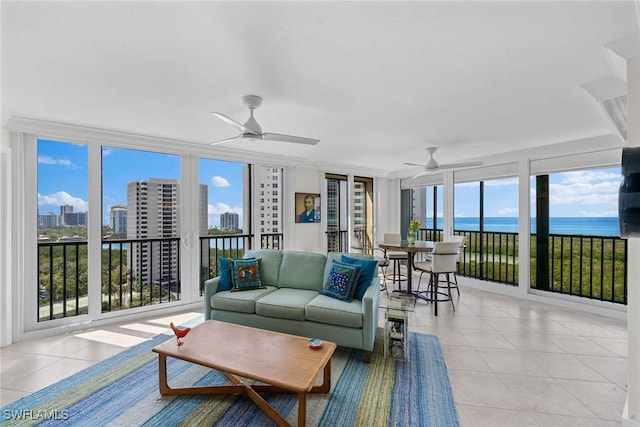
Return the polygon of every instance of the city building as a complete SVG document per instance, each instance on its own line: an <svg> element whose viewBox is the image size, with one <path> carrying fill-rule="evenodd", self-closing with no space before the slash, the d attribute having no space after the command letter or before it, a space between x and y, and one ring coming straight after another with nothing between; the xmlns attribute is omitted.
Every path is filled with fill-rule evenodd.
<svg viewBox="0 0 640 427"><path fill-rule="evenodd" d="M132 181L127 184L127 239L131 240L142 239L154 239L138 242L132 242L131 247L132 256L130 267L135 280L141 283L148 283L171 284L176 282L179 270L178 266L180 218L179 213L179 185L177 180L150 178L145 181Z"/></svg>
<svg viewBox="0 0 640 427"><path fill-rule="evenodd" d="M280 192L280 188L282 180L282 168L262 167L260 170L259 181L259 196L258 203L260 234L268 234L279 233L282 229L281 222L282 200Z"/></svg>
<svg viewBox="0 0 640 427"><path fill-rule="evenodd" d="M220 229L228 231L239 231L239 215L236 213L226 212L220 215Z"/></svg>
<svg viewBox="0 0 640 427"><path fill-rule="evenodd" d="M123 205L115 205L110 208L110 216L109 225L112 230L115 234L127 234L127 206Z"/></svg>
<svg viewBox="0 0 640 427"><path fill-rule="evenodd" d="M38 229L48 229L57 227L60 225L59 221L61 217L53 212L48 213L43 215L38 214Z"/></svg>
<svg viewBox="0 0 640 427"><path fill-rule="evenodd" d="M209 227L208 220L208 185L204 184L200 184L199 189L199 232L200 236L207 236Z"/></svg>

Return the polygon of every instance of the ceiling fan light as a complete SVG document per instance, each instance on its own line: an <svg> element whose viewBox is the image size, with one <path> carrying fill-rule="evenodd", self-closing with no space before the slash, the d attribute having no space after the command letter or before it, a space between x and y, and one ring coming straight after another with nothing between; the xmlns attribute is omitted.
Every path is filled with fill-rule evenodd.
<svg viewBox="0 0 640 427"><path fill-rule="evenodd" d="M254 118L252 113L251 116L244 125L245 127L257 134L261 134L262 132L262 128ZM252 112L253 114L253 110L251 110Z"/></svg>
<svg viewBox="0 0 640 427"><path fill-rule="evenodd" d="M432 158L431 157L427 163L426 162L425 168L428 169L438 169L439 166L436 160Z"/></svg>

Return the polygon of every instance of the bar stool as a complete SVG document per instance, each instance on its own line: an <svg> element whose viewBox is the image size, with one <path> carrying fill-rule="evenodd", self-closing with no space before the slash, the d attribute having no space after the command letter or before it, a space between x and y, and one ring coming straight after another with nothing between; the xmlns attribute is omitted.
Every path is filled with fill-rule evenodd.
<svg viewBox="0 0 640 427"><path fill-rule="evenodd" d="M401 273L401 262L407 259L407 255L405 252L393 251L387 251L387 258L392 265L392 269L391 278L393 284L395 284L397 279L399 288L401 281L407 280L407 277ZM383 237L385 243L400 245L401 241L401 235L398 233L384 233ZM410 267L407 267L407 271L410 272Z"/></svg>

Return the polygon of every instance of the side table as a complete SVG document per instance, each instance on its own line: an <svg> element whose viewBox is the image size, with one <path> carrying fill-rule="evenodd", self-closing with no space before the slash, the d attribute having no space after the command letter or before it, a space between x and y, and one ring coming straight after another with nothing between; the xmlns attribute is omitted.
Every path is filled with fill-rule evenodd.
<svg viewBox="0 0 640 427"><path fill-rule="evenodd" d="M397 360L407 362L410 360L409 355L409 324L408 313L414 311L415 303L415 297L411 295L394 295L380 301L380 305L385 311L384 349L386 357L391 357Z"/></svg>

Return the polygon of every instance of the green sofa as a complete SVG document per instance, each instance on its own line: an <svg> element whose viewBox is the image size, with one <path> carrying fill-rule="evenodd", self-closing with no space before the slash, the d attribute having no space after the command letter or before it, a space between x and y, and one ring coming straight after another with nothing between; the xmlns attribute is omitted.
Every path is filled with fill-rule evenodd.
<svg viewBox="0 0 640 427"><path fill-rule="evenodd" d="M263 249L246 252L244 258L253 257L261 259L262 282L267 288L238 291L217 291L220 276L205 281L204 293L204 320L212 319L302 336L332 341L339 345L364 350L364 361L369 361L374 347L378 323L379 289L379 279L376 274L366 290L361 300L357 299L347 302L319 294L330 271L333 260L340 260L342 253L330 253L326 256L318 253ZM353 258L373 258L362 254L343 254Z"/></svg>

